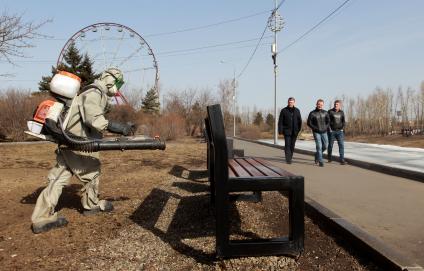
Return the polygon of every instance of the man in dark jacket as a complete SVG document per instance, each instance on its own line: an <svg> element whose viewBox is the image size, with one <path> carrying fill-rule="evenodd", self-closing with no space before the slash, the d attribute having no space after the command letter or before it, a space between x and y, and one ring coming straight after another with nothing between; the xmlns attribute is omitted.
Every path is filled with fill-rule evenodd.
<svg viewBox="0 0 424 271"><path fill-rule="evenodd" d="M316 104L316 109L310 112L309 117L308 115L307 125L312 129L314 138L316 145L315 163L322 167L324 166L323 161L323 153L327 148L328 142L328 138L327 133L330 122L329 115L327 111L323 110L324 102L322 99L319 99Z"/></svg>
<svg viewBox="0 0 424 271"><path fill-rule="evenodd" d="M345 164L344 155L344 137L345 117L344 113L341 109L341 100L336 100L332 109L328 111L330 119L330 127L328 133L329 142L328 151L328 162L332 162L332 151L335 138L338 142L340 162L343 166Z"/></svg>
<svg viewBox="0 0 424 271"><path fill-rule="evenodd" d="M283 108L280 113L278 123L278 130L279 134L284 134L285 146L284 148L285 152L285 158L287 163L291 164L292 159L296 141L298 134L301 129L302 122L301 115L299 109L295 107L295 100L292 96L288 99L288 103L287 107Z"/></svg>

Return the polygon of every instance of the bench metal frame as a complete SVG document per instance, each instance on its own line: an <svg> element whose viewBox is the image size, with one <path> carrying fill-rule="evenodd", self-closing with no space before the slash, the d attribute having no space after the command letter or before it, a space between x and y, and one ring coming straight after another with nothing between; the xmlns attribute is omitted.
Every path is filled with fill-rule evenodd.
<svg viewBox="0 0 424 271"><path fill-rule="evenodd" d="M211 203L215 206L216 224L216 254L220 258L247 256L286 255L298 256L303 251L304 243L304 180L303 176L295 176L290 174L278 177L262 176L240 177L229 177L228 166L228 157L227 144L222 114L220 104L207 106L207 111L208 117L206 121L206 127L208 136L210 140L210 144L208 144L208 170L210 175ZM229 227L230 229L229 212L229 194L232 192L244 192L247 191L288 191L289 201L289 236L266 239L236 240L230 240Z"/></svg>

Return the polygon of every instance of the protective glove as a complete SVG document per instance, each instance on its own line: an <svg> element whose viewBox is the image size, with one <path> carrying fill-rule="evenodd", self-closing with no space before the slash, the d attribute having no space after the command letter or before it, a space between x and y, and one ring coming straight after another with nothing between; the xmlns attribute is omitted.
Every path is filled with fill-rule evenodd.
<svg viewBox="0 0 424 271"><path fill-rule="evenodd" d="M132 135L133 135L136 129L136 127L134 124L130 123L121 123L117 122L109 121L107 128L107 130L113 133L121 134L125 136Z"/></svg>

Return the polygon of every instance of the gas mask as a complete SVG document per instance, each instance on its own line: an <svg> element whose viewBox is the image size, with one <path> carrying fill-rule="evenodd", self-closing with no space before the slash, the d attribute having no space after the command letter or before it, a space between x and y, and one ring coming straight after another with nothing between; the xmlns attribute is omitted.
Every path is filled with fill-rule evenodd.
<svg viewBox="0 0 424 271"><path fill-rule="evenodd" d="M123 76L122 72L119 69L115 68L109 68L103 72L100 80L102 80L105 84L107 88L107 94L110 98L116 95L124 83Z"/></svg>

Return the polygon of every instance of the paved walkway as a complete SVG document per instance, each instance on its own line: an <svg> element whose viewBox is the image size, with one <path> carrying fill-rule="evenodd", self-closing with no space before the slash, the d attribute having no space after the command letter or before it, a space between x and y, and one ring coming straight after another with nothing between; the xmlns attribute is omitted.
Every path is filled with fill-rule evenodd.
<svg viewBox="0 0 424 271"><path fill-rule="evenodd" d="M269 159L273 163L294 173L305 176L305 196L310 198L369 234L380 239L389 247L407 256L419 265L424 266L424 183L384 174L348 165L343 166L338 163L326 163L324 168L319 167L314 164L313 157L308 155L295 154L293 164L289 165L284 163L282 150L262 145L239 140L234 140L234 148L244 149L246 155L263 157Z"/></svg>
<svg viewBox="0 0 424 271"><path fill-rule="evenodd" d="M348 158L373 163L380 164L391 167L405 169L424 173L424 148L416 148L402 147L390 145L371 144L354 142L345 142L345 156ZM296 148L312 151L315 151L315 145L314 141L306 140L296 140ZM334 145L333 155L338 157L339 152L337 142L335 142ZM273 143L273 140L259 140L268 143ZM279 139L278 145L284 145L284 141Z"/></svg>

